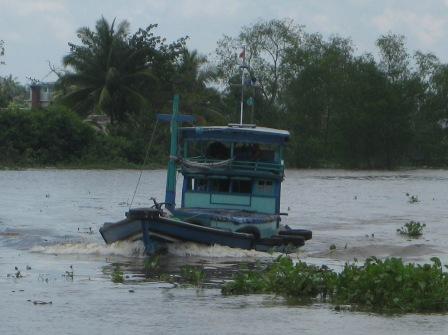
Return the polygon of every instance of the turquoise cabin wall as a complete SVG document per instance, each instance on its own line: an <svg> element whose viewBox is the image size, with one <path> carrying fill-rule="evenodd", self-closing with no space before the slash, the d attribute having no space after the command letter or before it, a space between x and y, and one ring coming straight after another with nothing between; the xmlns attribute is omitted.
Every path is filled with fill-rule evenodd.
<svg viewBox="0 0 448 335"><path fill-rule="evenodd" d="M259 213L274 214L276 213L276 198L274 197L229 194L190 192L184 192L184 208L219 208L238 209L259 212Z"/></svg>

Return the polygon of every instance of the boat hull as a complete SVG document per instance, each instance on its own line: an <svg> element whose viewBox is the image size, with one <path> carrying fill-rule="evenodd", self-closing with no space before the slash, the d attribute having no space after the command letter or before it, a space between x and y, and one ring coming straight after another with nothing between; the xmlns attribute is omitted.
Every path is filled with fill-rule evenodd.
<svg viewBox="0 0 448 335"><path fill-rule="evenodd" d="M175 217L167 216L164 212L150 208L148 209L144 208L131 210L126 214L127 218L115 223L106 223L100 228L100 232L104 239L108 244L124 240L133 240L142 239L148 253L152 253L156 249L158 249L160 244L170 243L179 241L192 242L208 245L220 245L243 249L253 249L261 251L271 251L271 250L284 252L304 245L305 237L299 234L302 230L294 234L294 230L289 229L287 233L274 235L268 238L260 238L250 233L225 230L201 225L184 221Z"/></svg>

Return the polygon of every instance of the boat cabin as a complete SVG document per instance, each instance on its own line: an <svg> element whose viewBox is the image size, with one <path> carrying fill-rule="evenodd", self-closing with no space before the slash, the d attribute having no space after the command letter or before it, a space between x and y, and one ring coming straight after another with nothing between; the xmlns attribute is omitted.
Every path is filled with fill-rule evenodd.
<svg viewBox="0 0 448 335"><path fill-rule="evenodd" d="M284 146L289 138L289 132L282 130L260 127L252 125L231 125L218 127L186 127L180 129L181 153L180 171L183 176L182 201L181 208L226 209L239 210L267 214L280 214L280 203L281 183L284 177L284 167L283 154Z"/></svg>

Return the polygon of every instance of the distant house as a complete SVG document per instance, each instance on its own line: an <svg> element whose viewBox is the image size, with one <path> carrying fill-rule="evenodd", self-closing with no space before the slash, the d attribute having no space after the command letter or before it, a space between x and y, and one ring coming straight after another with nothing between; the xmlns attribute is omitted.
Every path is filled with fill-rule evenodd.
<svg viewBox="0 0 448 335"><path fill-rule="evenodd" d="M30 108L39 108L44 107L42 108L48 107L51 103L53 99L54 83L46 82L48 83L40 82L33 82L29 87L29 91L30 93L28 103Z"/></svg>

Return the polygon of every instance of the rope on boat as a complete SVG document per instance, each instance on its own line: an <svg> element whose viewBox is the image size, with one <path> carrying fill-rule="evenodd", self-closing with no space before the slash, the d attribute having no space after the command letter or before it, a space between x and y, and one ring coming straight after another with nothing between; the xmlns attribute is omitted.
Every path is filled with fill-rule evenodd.
<svg viewBox="0 0 448 335"><path fill-rule="evenodd" d="M182 159L181 161L182 165L186 167L186 168L207 169L218 168L222 168L227 166L230 165L233 160L234 159L229 159L221 161L215 162L199 162L190 160Z"/></svg>
<svg viewBox="0 0 448 335"><path fill-rule="evenodd" d="M147 147L145 157L140 170L138 179L131 201L129 205L129 210L131 209L133 202L139 186L141 179L143 171L143 167L144 167L147 161L149 154L154 138L155 133L157 129L158 123L159 120L157 118L151 135L150 141Z"/></svg>

